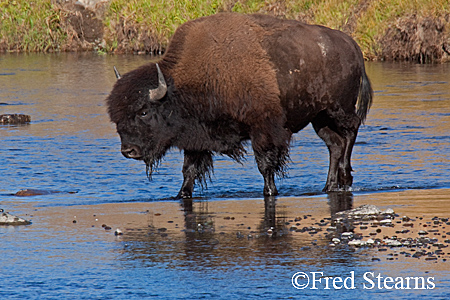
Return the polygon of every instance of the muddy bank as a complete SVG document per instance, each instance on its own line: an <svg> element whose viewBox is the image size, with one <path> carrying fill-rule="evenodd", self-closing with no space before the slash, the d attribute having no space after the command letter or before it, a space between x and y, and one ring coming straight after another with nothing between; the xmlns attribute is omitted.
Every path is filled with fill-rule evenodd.
<svg viewBox="0 0 450 300"><path fill-rule="evenodd" d="M31 51L53 52L58 51L96 51L103 53L163 54L174 29L182 23L193 18L214 13L236 11L244 13L256 12L275 15L281 18L297 19L312 24L321 24L341 30L354 37L361 47L367 60L410 61L420 63L446 62L450 60L450 14L441 11L438 17L433 11L412 13L410 9L404 8L404 12L394 7L397 17L389 16L389 7L381 8L371 1L362 0L355 5L344 2L342 7L334 6L328 2L304 5L299 2L285 3L281 1L267 1L252 8L244 1L226 0L213 4L206 1L197 10L182 10L173 15L167 13L166 9L179 10L157 2L148 7L138 3L132 3L125 8L120 1L104 0L52 0L55 17L50 25L54 26L45 32L50 32L49 41ZM0 39L0 51L30 51L25 41L20 42ZM384 11L379 20L366 21L374 17L376 9ZM55 33L57 32L66 38L57 41ZM154 17L150 11L155 9L155 13L165 17ZM19 32L27 29L18 25ZM383 29L372 30L375 26ZM395 4L387 2L387 6Z"/></svg>
<svg viewBox="0 0 450 300"><path fill-rule="evenodd" d="M450 13L444 18L433 18L429 17L425 18L414 15L399 18L395 23L390 26L385 34L379 41L381 50L380 59L386 60L403 61L409 61L421 63L441 62L450 60L450 33L449 29Z"/></svg>

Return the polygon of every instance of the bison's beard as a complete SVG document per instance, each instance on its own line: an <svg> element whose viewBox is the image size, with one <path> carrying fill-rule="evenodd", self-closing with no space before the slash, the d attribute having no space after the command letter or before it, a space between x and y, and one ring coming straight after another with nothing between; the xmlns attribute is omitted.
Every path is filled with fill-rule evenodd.
<svg viewBox="0 0 450 300"><path fill-rule="evenodd" d="M144 157L144 161L146 165L146 174L149 180L151 180L153 172L157 169L162 159L166 153L168 149L164 149L163 148L159 149L152 149L152 151L145 151Z"/></svg>

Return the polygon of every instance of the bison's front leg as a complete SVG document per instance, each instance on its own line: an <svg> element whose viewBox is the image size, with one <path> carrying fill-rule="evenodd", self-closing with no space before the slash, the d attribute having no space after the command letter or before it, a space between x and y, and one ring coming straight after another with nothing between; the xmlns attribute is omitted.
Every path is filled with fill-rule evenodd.
<svg viewBox="0 0 450 300"><path fill-rule="evenodd" d="M289 145L291 134L292 133L281 126L284 122L281 121L277 122L265 122L263 126L251 133L252 146L254 151L256 161L258 168L264 179L264 196L275 196L279 194L276 187L274 178L275 174L280 176L284 176L285 165L289 155Z"/></svg>
<svg viewBox="0 0 450 300"><path fill-rule="evenodd" d="M213 164L212 153L208 151L188 151L184 150L184 163L182 172L184 178L182 186L177 196L177 199L181 199L192 198L194 186L196 180L203 186L206 182L207 177L209 178L211 172L213 168Z"/></svg>
<svg viewBox="0 0 450 300"><path fill-rule="evenodd" d="M275 172L274 163L270 158L271 156L269 152L259 152L255 151L255 157L258 168L264 179L264 196L275 196L279 194L276 187L274 178Z"/></svg>

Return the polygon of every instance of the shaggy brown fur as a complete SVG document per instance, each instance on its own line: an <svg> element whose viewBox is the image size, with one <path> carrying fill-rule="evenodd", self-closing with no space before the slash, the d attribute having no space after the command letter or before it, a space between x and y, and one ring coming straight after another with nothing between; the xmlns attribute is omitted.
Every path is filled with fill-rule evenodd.
<svg viewBox="0 0 450 300"><path fill-rule="evenodd" d="M360 49L353 40L341 32L318 26L307 25L296 21L280 20L270 16L223 13L185 23L177 29L163 58L158 63L167 82L168 88L165 98L151 101L148 90L157 87L158 78L155 65L149 64L126 74L117 82L107 101L111 120L117 124L117 128L122 140L122 150L125 156L144 160L151 171L170 147L175 147L185 150L184 181L178 197L191 197L195 179L202 180L212 168L212 156L216 153L224 154L239 160L245 152L242 143L246 140L251 140L259 170L265 180L264 195L278 194L274 182L274 173L282 174L286 163L291 135L312 123L317 133L326 143L330 152L330 168L325 191L351 186L352 182L350 158L359 125L364 121L372 100L372 91L364 69L364 62Z"/></svg>

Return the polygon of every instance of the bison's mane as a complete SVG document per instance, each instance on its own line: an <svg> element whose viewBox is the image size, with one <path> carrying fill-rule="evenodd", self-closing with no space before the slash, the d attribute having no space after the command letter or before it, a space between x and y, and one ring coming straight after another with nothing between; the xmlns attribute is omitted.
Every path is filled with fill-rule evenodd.
<svg viewBox="0 0 450 300"><path fill-rule="evenodd" d="M214 18L201 18L184 24L178 28L171 40L169 47L160 64L169 76L173 79L177 94L177 100L184 109L204 122L222 120L228 119L247 127L252 141L252 145L255 151L266 152L268 147L283 149L288 149L290 134L284 128L286 121L283 109L280 100L280 92L277 80L275 67L267 53L261 45L262 38L270 33L268 28L263 28L254 17L246 15L227 13L217 14ZM284 170L285 162L288 157L288 150L277 154L279 164L277 170L281 174ZM225 154L239 161L245 152L243 145L235 146L236 150Z"/></svg>

